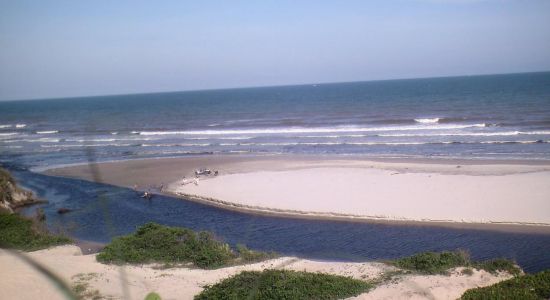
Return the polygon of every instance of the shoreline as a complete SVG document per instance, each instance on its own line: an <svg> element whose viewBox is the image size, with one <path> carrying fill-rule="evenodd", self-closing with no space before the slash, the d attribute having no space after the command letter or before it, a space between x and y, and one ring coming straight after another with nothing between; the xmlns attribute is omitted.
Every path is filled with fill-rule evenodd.
<svg viewBox="0 0 550 300"><path fill-rule="evenodd" d="M265 207L253 207L246 205L239 204L216 199L206 198L195 195L180 194L169 192L164 192L160 194L181 199L232 211L262 216L314 220L339 221L343 222L379 224L406 226L433 226L458 229L485 230L514 233L550 234L550 223L533 223L511 222L499 222L489 221L485 223L475 222L464 222L449 220L436 220L424 219L420 220L400 218L394 219L380 216L352 215L306 211L300 211L276 209Z"/></svg>
<svg viewBox="0 0 550 300"><path fill-rule="evenodd" d="M290 172L298 170L312 170L318 172L324 168L337 168L349 170L362 168L395 172L388 175L405 174L415 176L426 174L430 177L460 175L452 178L451 183L458 182L463 177L473 178L477 181L489 178L503 178L507 175L516 176L540 173L546 175L550 168L550 164L542 164L535 162L525 164L515 161L502 164L502 162L454 161L429 160L413 161L364 158L359 156L320 156L286 155L271 156L257 155L203 156L130 160L116 162L96 163L94 168L100 171L103 176L96 181L103 183L129 188L136 184L140 187L169 183L163 194L220 208L252 214L282 217L391 224L430 226L504 231L513 232L550 233L550 222L496 220L486 219L480 222L463 219L459 221L447 218L424 217L420 218L382 214L360 214L336 211L300 209L292 207L275 207L258 204L253 204L222 197L215 197L206 193L201 194L190 191L178 191L178 184L175 184L183 174L188 175L195 169L204 166L222 170L219 177L202 180L200 186L207 185L212 186L216 180L238 176L250 176L245 179L260 177L261 172ZM88 165L81 165L48 170L42 173L47 175L82 179L94 181Z"/></svg>

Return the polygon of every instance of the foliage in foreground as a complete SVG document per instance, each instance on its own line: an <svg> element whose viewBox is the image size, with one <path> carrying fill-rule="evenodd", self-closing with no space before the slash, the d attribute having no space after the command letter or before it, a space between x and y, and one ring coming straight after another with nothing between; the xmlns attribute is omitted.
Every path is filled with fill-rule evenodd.
<svg viewBox="0 0 550 300"><path fill-rule="evenodd" d="M97 255L97 260L106 263L147 263L151 262L168 263L192 263L199 268L214 268L223 266L235 261L252 261L272 257L272 255L250 250L243 246L238 247L239 252L235 253L227 244L216 240L212 233L204 231L198 232L185 228L164 226L156 223L147 223L137 229L136 233L116 238Z"/></svg>
<svg viewBox="0 0 550 300"><path fill-rule="evenodd" d="M211 286L208 286L198 295L194 298L198 300L205 299L340 299L355 296L365 292L372 288L372 284L363 281L341 276L332 275L317 273L301 272L285 270L265 270L261 272L257 271L245 271Z"/></svg>
<svg viewBox="0 0 550 300"><path fill-rule="evenodd" d="M462 300L478 299L550 299L550 269L542 272L534 274L530 274L522 276L517 276L511 279L486 287L472 289L468 290L461 297Z"/></svg>
<svg viewBox="0 0 550 300"><path fill-rule="evenodd" d="M430 252L424 252L407 257L398 259L390 263L395 266L403 269L410 270L426 274L444 274L448 269L459 267L471 267L485 270L492 273L500 271L505 271L511 274L519 274L520 270L512 261L505 259L497 259L480 262L472 262L469 257L468 253L464 251L458 250L456 251Z"/></svg>
<svg viewBox="0 0 550 300"><path fill-rule="evenodd" d="M17 214L0 213L0 247L5 248L10 248L28 251L32 251L47 248L53 246L70 243L71 241L68 237L53 235L40 228L41 226L30 219L21 216Z"/></svg>

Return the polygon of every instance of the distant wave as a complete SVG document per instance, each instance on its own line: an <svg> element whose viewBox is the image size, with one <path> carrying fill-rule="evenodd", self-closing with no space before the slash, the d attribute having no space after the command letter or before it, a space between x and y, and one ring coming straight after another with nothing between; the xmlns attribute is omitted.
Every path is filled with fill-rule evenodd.
<svg viewBox="0 0 550 300"><path fill-rule="evenodd" d="M51 138L40 138L36 139L20 139L12 140L8 141L11 143L24 142L28 142L32 143L37 142L41 142L56 143L61 141L61 139Z"/></svg>
<svg viewBox="0 0 550 300"><path fill-rule="evenodd" d="M426 124L431 124L438 123L440 119L441 118L417 118L419 119L414 119L415 122Z"/></svg>
<svg viewBox="0 0 550 300"><path fill-rule="evenodd" d="M45 148L70 148L89 147L105 147L109 146L116 147L125 147L132 146L132 144L87 144L69 145L64 144L62 145L40 145L40 147Z"/></svg>
<svg viewBox="0 0 550 300"><path fill-rule="evenodd" d="M530 141L493 141L471 142L460 142L456 141L440 142L321 142L317 143L305 142L262 143L224 143L218 145L222 146L326 146L349 145L361 146L378 145L434 145L457 144L525 144L548 143L548 141L538 140L532 140Z"/></svg>
<svg viewBox="0 0 550 300"><path fill-rule="evenodd" d="M52 134L60 132L57 130L51 130L49 131L36 131L36 134Z"/></svg>
<svg viewBox="0 0 550 300"><path fill-rule="evenodd" d="M315 135L299 136L295 136L295 138L336 138L349 137L356 138L363 137L367 137L367 135L361 134L354 134L350 135Z"/></svg>
<svg viewBox="0 0 550 300"><path fill-rule="evenodd" d="M241 136L239 137L225 137L219 139L230 140L246 140L254 138L252 137Z"/></svg>
<svg viewBox="0 0 550 300"><path fill-rule="evenodd" d="M420 130L437 130L460 129L476 127L486 127L485 123L480 123L478 124L472 124L424 125L400 126L376 127L327 127L307 128L303 127L252 129L240 129L218 130L201 130L179 131L145 131L137 132L141 135L222 135L245 134L278 134L311 133L327 133L350 132L361 132L384 131L397 131Z"/></svg>
<svg viewBox="0 0 550 300"><path fill-rule="evenodd" d="M135 142L143 141L147 141L152 139L150 138L142 138L136 137L138 138L92 138L88 139L80 138L70 138L65 140L68 142L78 142L82 143L89 142L104 142L125 141L137 141Z"/></svg>
<svg viewBox="0 0 550 300"><path fill-rule="evenodd" d="M419 137L442 136L504 136L527 135L550 135L550 131L531 131L527 132L519 131L508 131L506 132L486 132L464 133L414 133L406 134L408 133L398 134L377 134L377 136L382 137Z"/></svg>
<svg viewBox="0 0 550 300"><path fill-rule="evenodd" d="M0 125L0 129L5 128L10 128L13 126L8 124L7 124L5 125Z"/></svg>
<svg viewBox="0 0 550 300"><path fill-rule="evenodd" d="M24 124L16 124L16 126L14 127L19 128L24 128L28 125Z"/></svg>
<svg viewBox="0 0 550 300"><path fill-rule="evenodd" d="M199 146L200 147L211 146L214 144L206 143L196 143L194 144L141 144L142 147L195 147Z"/></svg>
<svg viewBox="0 0 550 300"><path fill-rule="evenodd" d="M14 132L9 132L7 133L0 133L0 136L9 136L18 135L18 133Z"/></svg>

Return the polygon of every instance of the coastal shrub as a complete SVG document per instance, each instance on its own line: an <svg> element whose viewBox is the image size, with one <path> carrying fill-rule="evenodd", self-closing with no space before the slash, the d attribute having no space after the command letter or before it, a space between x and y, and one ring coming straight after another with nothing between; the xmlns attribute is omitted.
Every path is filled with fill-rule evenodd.
<svg viewBox="0 0 550 300"><path fill-rule="evenodd" d="M245 245L239 244L236 246L238 254L242 261L247 262L252 262L259 261L272 258L276 256L276 254L274 253L268 253L259 251L255 251L248 248Z"/></svg>
<svg viewBox="0 0 550 300"><path fill-rule="evenodd" d="M513 262L507 259L494 259L481 262L473 263L472 265L474 268L481 269L494 274L500 271L505 271L513 275L517 275L521 273L521 269Z"/></svg>
<svg viewBox="0 0 550 300"><path fill-rule="evenodd" d="M404 269L411 270L427 274L440 274L451 268L462 266L468 266L470 263L469 255L464 251L456 250L458 251L428 252L424 252L407 257L398 259L390 263L398 267Z"/></svg>
<svg viewBox="0 0 550 300"><path fill-rule="evenodd" d="M303 272L284 270L265 270L261 272L257 271L245 271L211 286L207 286L199 295L195 296L195 300L210 299L340 299L355 296L368 291L373 285L363 281L341 276L332 275L317 273Z"/></svg>
<svg viewBox="0 0 550 300"><path fill-rule="evenodd" d="M517 276L511 279L503 281L487 287L477 288L468 290L462 295L461 299L465 300L476 299L485 299L489 300L494 299L550 299L550 269L536 274L530 274L521 276Z"/></svg>
<svg viewBox="0 0 550 300"><path fill-rule="evenodd" d="M448 269L459 267L469 267L477 269L481 269L491 273L495 273L499 271L504 271L514 275L520 274L521 270L514 262L503 258L477 262L472 262L467 252L460 250L453 251L433 252L423 252L408 257L402 258L389 262L391 264L399 268L426 274L446 274Z"/></svg>
<svg viewBox="0 0 550 300"><path fill-rule="evenodd" d="M32 251L47 248L52 246L70 243L70 239L66 237L51 234L44 230L32 220L21 216L17 214L4 213L0 213L0 248L10 248L28 251Z"/></svg>
<svg viewBox="0 0 550 300"><path fill-rule="evenodd" d="M147 223L137 229L135 233L129 235L116 238L97 255L97 260L106 263L146 263L150 262L167 263L191 263L200 268L214 268L223 266L233 262L240 257L228 245L217 240L211 232L202 231L197 233L192 230L184 228L164 226L156 223ZM257 257L264 256L264 254L255 251L251 251L246 255Z"/></svg>
<svg viewBox="0 0 550 300"><path fill-rule="evenodd" d="M12 189L16 184L14 179L8 171L3 168L0 167L0 202L9 203L12 201L12 197L11 192Z"/></svg>

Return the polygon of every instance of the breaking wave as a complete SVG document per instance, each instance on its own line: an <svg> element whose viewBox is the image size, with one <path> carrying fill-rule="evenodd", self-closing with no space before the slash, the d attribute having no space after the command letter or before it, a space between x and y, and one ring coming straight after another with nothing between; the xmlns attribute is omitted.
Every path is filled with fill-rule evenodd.
<svg viewBox="0 0 550 300"><path fill-rule="evenodd" d="M52 130L48 131L36 131L36 134L54 134L60 132L57 130Z"/></svg>
<svg viewBox="0 0 550 300"><path fill-rule="evenodd" d="M200 130L178 131L141 131L135 133L142 135L222 135L245 134L275 134L314 133L328 133L351 132L401 131L418 130L440 130L459 129L479 127L486 127L486 123L480 123L478 124L469 124L427 125L396 126L378 127L358 127L354 126L344 127L326 127L308 128L302 127L280 128L250 129L239 129L217 130Z"/></svg>
<svg viewBox="0 0 550 300"><path fill-rule="evenodd" d="M414 121L419 123L426 124L431 124L438 123L440 119L441 118L417 118L419 119L414 119Z"/></svg>

